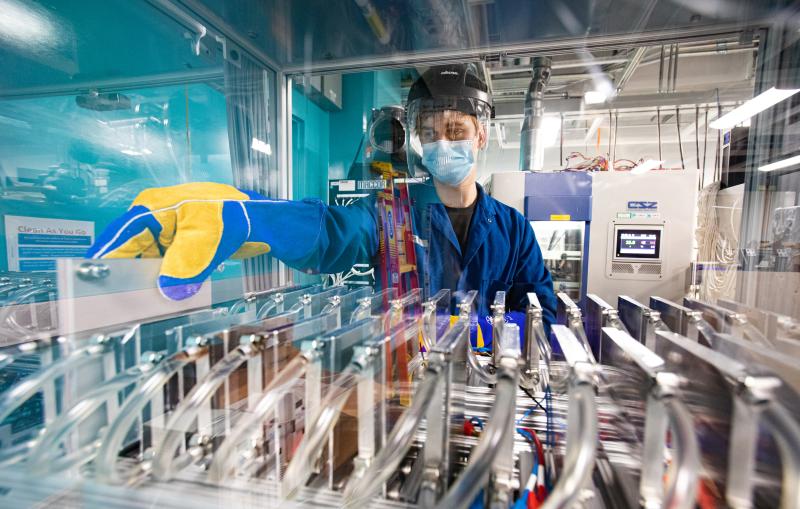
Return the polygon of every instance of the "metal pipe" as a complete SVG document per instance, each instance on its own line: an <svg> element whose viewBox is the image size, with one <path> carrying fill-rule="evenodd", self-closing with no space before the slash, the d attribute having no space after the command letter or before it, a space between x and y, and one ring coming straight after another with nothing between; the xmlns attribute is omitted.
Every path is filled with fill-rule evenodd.
<svg viewBox="0 0 800 509"><path fill-rule="evenodd" d="M517 372L501 364L502 368L498 373L496 389L496 399L489 420L478 444L470 457L468 466L461 474L453 486L436 506L438 508L469 507L477 494L486 482L496 455L498 454L503 437L507 436L509 428L513 427L515 415L514 409L517 386Z"/></svg>
<svg viewBox="0 0 800 509"><path fill-rule="evenodd" d="M524 171L541 170L542 161L536 161L537 136L541 127L544 110L544 92L551 75L551 59L547 57L534 57L532 64L532 78L525 98L524 117L520 141L520 169Z"/></svg>
<svg viewBox="0 0 800 509"><path fill-rule="evenodd" d="M648 48L644 47L639 47L633 51L633 53L627 62L616 84L616 89L617 93L621 92L627 82L633 75L641 61L645 53Z"/></svg>
<svg viewBox="0 0 800 509"><path fill-rule="evenodd" d="M540 54L564 52L574 52L575 44L574 38L569 37L560 39L512 44L500 47L496 46L487 46L464 49L421 51L406 54L394 53L379 57L361 57L328 61L314 62L313 73L327 73L341 71L354 71L362 69L374 70L379 69L408 67L416 65L430 65L484 60L488 57L501 54L510 57L521 55ZM679 31L669 29L586 37L583 41L587 50L636 45L665 44L674 41L685 41L723 37L740 33L749 28L760 28L754 19L750 25L732 24L684 28ZM279 69L288 76L308 73L307 63L293 63ZM186 2L196 3L198 0L182 0Z"/></svg>
<svg viewBox="0 0 800 509"><path fill-rule="evenodd" d="M674 45L674 54L672 64L673 65L672 76L671 92L674 93L676 92L677 78L678 66L679 50L679 46L676 42Z"/></svg>
<svg viewBox="0 0 800 509"><path fill-rule="evenodd" d="M513 74L519 73L524 74L530 73L531 69L530 65L521 66L513 66L493 68L489 69L490 74L494 76L498 75ZM570 60L568 61L553 62L551 66L552 70L562 69L587 67L587 60ZM602 66L603 65L626 63L630 59L623 57L610 57L608 58L594 58L589 61L590 64Z"/></svg>

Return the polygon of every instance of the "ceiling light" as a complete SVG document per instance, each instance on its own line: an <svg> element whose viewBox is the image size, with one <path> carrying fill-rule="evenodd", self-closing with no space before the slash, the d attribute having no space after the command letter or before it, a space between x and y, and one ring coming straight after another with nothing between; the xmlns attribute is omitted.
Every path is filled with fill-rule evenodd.
<svg viewBox="0 0 800 509"><path fill-rule="evenodd" d="M642 174L654 169L661 167L664 162L665 161L649 159L642 162L630 170L632 174Z"/></svg>
<svg viewBox="0 0 800 509"><path fill-rule="evenodd" d="M270 144L264 142L254 137L252 139L251 148L256 151L263 153L267 155L272 155L272 150Z"/></svg>
<svg viewBox="0 0 800 509"><path fill-rule="evenodd" d="M584 104L599 104L603 103L608 99L608 95L604 92L599 90L591 90L584 93Z"/></svg>
<svg viewBox="0 0 800 509"><path fill-rule="evenodd" d="M759 167L759 171L767 172L788 167L800 164L800 155L799 155L771 163L764 166Z"/></svg>
<svg viewBox="0 0 800 509"><path fill-rule="evenodd" d="M709 127L722 130L731 128L741 123L772 106L790 97L800 91L800 89L778 89L773 87L768 90L749 100L733 110L714 121L709 123Z"/></svg>

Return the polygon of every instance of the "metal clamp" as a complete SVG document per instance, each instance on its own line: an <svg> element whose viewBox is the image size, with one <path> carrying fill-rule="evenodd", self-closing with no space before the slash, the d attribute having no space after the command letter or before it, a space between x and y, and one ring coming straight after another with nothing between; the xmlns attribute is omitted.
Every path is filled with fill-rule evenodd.
<svg viewBox="0 0 800 509"><path fill-rule="evenodd" d="M85 262L80 265L76 271L76 274L79 279L86 281L98 281L107 278L110 274L111 270L107 264L94 262Z"/></svg>

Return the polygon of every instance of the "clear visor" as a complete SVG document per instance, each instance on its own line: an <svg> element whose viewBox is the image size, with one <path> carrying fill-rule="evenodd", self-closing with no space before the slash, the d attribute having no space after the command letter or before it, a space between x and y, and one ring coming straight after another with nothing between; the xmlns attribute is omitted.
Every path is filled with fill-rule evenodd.
<svg viewBox="0 0 800 509"><path fill-rule="evenodd" d="M428 173L422 162L423 145L440 141L463 141L472 140L476 148L481 152L487 147L491 112L489 105L479 100L460 97L451 98L423 99L413 101L408 105L407 120L407 141L406 146L409 169L412 175L419 176L423 173Z"/></svg>

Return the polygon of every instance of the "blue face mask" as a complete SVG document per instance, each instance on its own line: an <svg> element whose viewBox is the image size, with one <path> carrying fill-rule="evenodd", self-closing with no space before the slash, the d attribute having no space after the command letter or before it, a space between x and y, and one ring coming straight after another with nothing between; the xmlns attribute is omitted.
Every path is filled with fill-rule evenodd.
<svg viewBox="0 0 800 509"><path fill-rule="evenodd" d="M468 176L475 161L473 149L473 140L453 141L441 140L431 143L423 143L422 163L433 178L443 184L450 186L456 186L462 183Z"/></svg>

